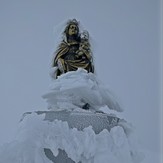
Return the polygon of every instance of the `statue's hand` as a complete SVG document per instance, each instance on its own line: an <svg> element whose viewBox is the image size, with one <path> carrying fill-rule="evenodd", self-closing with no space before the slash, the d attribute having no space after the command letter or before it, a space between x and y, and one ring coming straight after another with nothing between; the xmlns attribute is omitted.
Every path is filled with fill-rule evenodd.
<svg viewBox="0 0 163 163"><path fill-rule="evenodd" d="M79 59L80 57L80 55L78 53L76 56L75 54L75 59Z"/></svg>
<svg viewBox="0 0 163 163"><path fill-rule="evenodd" d="M76 59L80 59L85 60L86 58L85 54L82 52L83 53L78 53L80 54L76 55Z"/></svg>
<svg viewBox="0 0 163 163"><path fill-rule="evenodd" d="M57 77L57 73L58 67L52 67L50 70L50 76L54 79L58 78Z"/></svg>
<svg viewBox="0 0 163 163"><path fill-rule="evenodd" d="M84 54L83 51L79 50L78 50L75 56L76 60L77 59L81 58Z"/></svg>
<svg viewBox="0 0 163 163"><path fill-rule="evenodd" d="M81 50L79 50L77 54L79 56L83 55L85 53Z"/></svg>
<svg viewBox="0 0 163 163"><path fill-rule="evenodd" d="M64 69L62 63L60 59L58 59L57 63L59 70L63 73L64 73Z"/></svg>

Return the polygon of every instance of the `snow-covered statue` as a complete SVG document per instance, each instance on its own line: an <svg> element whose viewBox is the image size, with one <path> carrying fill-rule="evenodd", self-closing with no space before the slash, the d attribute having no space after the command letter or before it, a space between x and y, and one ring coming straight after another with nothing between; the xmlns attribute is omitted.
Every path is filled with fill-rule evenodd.
<svg viewBox="0 0 163 163"><path fill-rule="evenodd" d="M63 39L59 45L57 50L55 53L56 56L55 57L53 63L53 67L57 67L56 72L56 77L60 75L69 71L75 71L79 68L83 68L84 69L88 71L86 72L94 72L93 60L92 58L91 49L89 41L89 33L86 31L80 32L79 26L79 22L75 19L73 19L68 21L65 28L63 32Z"/></svg>
<svg viewBox="0 0 163 163"><path fill-rule="evenodd" d="M79 23L74 19L68 22L63 33L64 37L57 50L53 65L53 74L57 73L52 82L50 89L43 97L47 102L48 106L45 110L30 112L25 113L21 121L15 140L7 144L0 148L0 163L140 163L142 159L142 154L135 141L132 127L120 114L123 110L118 101L112 93L98 78L94 71L89 40L89 35L87 31L80 33L79 28Z"/></svg>

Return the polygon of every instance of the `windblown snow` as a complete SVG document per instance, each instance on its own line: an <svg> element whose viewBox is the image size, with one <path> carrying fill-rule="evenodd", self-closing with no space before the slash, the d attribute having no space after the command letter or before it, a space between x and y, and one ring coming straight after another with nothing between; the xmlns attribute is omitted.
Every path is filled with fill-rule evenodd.
<svg viewBox="0 0 163 163"><path fill-rule="evenodd" d="M43 96L43 98L47 99L48 107L50 110L63 109L72 109L81 108L85 103L89 103L93 109L94 110L99 110L99 108L106 106L110 109L115 110L120 112L123 110L122 109L116 99L108 88L107 88L97 79L96 75L91 73L87 73L87 71L79 68L77 71L67 72L68 73L62 75L56 80L54 80L51 86L51 91ZM53 70L50 74L54 74Z"/></svg>
<svg viewBox="0 0 163 163"><path fill-rule="evenodd" d="M68 155L73 161L77 162L81 161L83 163L101 163L99 162L108 163L108 162L115 163L134 163L139 161L139 156L130 144L130 141L124 132L123 128L118 126L111 129L110 133L105 129L97 135L92 129L91 126L86 128L82 131L78 131L76 128L70 129L67 122L62 122L57 120L52 123L43 120L44 116L39 116L34 113L29 116L26 116L20 124L19 128L18 133L15 140L9 144L5 144L1 149L0 156L0 163L51 163L53 162L46 157L43 149L48 148L52 150L54 156L57 156L59 149L65 150Z"/></svg>
<svg viewBox="0 0 163 163"><path fill-rule="evenodd" d="M23 118L19 124L17 135L11 143L4 144L0 149L0 163L54 163L54 161L46 156L44 149L50 149L54 158L57 158L60 150L65 151L71 162L79 163L138 163L142 161L143 156L133 136L132 130L128 126L127 122L115 125L110 131L105 128L101 125L102 132L96 133L91 125L81 130L69 126L68 122L56 118L53 120L46 118L46 112L50 113L65 110L70 113L77 112L87 114L94 114L102 108L108 109L109 110L122 111L121 107L108 89L100 83L94 74L88 73L82 69L62 75L57 79L53 81L50 92L49 92L42 96L47 100L49 111L41 112L43 113L36 112L28 114ZM90 108L88 111L80 108L86 103L90 103ZM64 163L64 159L63 161L56 163ZM78 118L75 123L78 123ZM79 123L85 123L84 121Z"/></svg>

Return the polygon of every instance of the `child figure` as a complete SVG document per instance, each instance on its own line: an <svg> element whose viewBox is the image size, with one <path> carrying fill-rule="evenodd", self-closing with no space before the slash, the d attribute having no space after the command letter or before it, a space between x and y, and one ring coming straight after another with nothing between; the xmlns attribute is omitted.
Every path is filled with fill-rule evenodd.
<svg viewBox="0 0 163 163"><path fill-rule="evenodd" d="M85 32L84 30L82 34L81 32L81 41L79 45L79 50L77 52L76 58L80 58L85 59L87 56L88 59L92 59L90 57L92 56L86 54L90 54L90 46L89 39L89 35L88 31L85 30Z"/></svg>

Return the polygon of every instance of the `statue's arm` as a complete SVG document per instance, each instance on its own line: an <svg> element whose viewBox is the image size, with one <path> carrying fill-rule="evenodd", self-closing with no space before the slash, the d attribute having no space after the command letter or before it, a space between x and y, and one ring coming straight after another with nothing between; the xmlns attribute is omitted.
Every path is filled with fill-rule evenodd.
<svg viewBox="0 0 163 163"><path fill-rule="evenodd" d="M68 50L68 46L67 46L66 42L62 41L58 47L55 53L54 52L55 57L53 61L53 66L51 67L55 67L55 76L59 76L61 74L65 72L65 64L64 57Z"/></svg>
<svg viewBox="0 0 163 163"><path fill-rule="evenodd" d="M90 49L86 49L82 48L83 49L79 49L77 52L77 57L85 56L83 57L85 57L89 60L93 59L92 58L91 51Z"/></svg>
<svg viewBox="0 0 163 163"><path fill-rule="evenodd" d="M61 42L61 43L58 47L55 53L54 52L55 56L53 64L53 66L57 66L58 64L58 59L64 59L64 55L66 54L68 50L68 46L67 46L66 42L62 41L64 42Z"/></svg>

